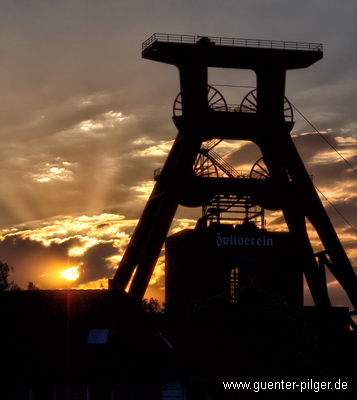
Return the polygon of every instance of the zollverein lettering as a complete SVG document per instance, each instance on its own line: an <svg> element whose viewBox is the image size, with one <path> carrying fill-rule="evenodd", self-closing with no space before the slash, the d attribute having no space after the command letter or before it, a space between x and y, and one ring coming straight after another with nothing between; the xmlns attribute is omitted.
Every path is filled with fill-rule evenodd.
<svg viewBox="0 0 357 400"><path fill-rule="evenodd" d="M262 246L267 247L274 246L273 238L264 236L254 237L244 237L233 234L224 236L217 232L216 244L218 247L230 245L228 246Z"/></svg>

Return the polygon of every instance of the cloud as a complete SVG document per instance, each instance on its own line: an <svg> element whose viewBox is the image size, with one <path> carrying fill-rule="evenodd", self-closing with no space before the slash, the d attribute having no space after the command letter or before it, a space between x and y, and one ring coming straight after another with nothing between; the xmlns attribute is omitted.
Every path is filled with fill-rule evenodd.
<svg viewBox="0 0 357 400"><path fill-rule="evenodd" d="M96 216L59 217L46 221L33 222L32 227L21 226L10 231L4 230L0 242L0 251L2 260L13 266L15 270L14 280L22 287L26 286L26 281L32 281L41 288L56 288L67 287L69 283L60 279L60 271L75 266L79 266L80 277L76 283L83 284L101 279L106 279L112 275L122 255L136 221L125 220L117 215L103 214Z"/></svg>
<svg viewBox="0 0 357 400"><path fill-rule="evenodd" d="M82 263L82 272L79 277L78 284L83 284L105 278L111 278L113 275L113 270L109 261L109 258L118 254L118 249L114 247L113 243L99 243L89 248L86 252L85 252L81 261Z"/></svg>
<svg viewBox="0 0 357 400"><path fill-rule="evenodd" d="M138 220L130 220L116 214L102 214L89 216L59 216L46 220L34 221L29 224L2 230L0 238L0 260L6 262L14 268L14 273L11 278L24 290L27 286L28 282L32 282L41 289L84 288L106 288L108 279L113 277ZM148 297L156 296L163 300L164 272L164 252L163 252L150 282L148 293ZM171 233L185 228L194 226L196 220L184 219L178 219L173 224ZM78 279L70 282L63 277L63 271L74 267L79 274Z"/></svg>

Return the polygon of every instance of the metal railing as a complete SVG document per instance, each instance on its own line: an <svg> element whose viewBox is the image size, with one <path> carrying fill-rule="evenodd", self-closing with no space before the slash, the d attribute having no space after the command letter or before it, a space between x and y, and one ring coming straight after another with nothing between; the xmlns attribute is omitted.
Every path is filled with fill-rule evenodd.
<svg viewBox="0 0 357 400"><path fill-rule="evenodd" d="M142 43L142 50L146 49L154 43L159 42L186 43L197 43L202 39L207 41L207 39L212 43L216 45L223 46L245 47L254 48L278 49L287 50L293 50L314 51L321 52L323 51L323 47L321 43L298 42L288 41L267 40L235 38L218 37L206 36L188 35L172 34L156 33Z"/></svg>
<svg viewBox="0 0 357 400"><path fill-rule="evenodd" d="M223 172L229 177L232 178L241 178L241 174L236 170L226 161L215 152L211 150L206 153L206 157Z"/></svg>

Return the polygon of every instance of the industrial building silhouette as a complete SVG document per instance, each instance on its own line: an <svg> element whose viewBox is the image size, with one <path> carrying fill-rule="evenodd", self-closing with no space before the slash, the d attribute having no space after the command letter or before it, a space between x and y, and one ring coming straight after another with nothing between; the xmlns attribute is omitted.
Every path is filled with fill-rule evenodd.
<svg viewBox="0 0 357 400"><path fill-rule="evenodd" d="M135 297L143 298L178 206L203 207L203 217L197 222L195 238L206 239L200 261L195 261L205 283L205 259L216 246L211 236L222 234L228 229L234 229L226 234L242 237L243 244L236 247L236 261L228 262L220 252L221 263L216 263L217 285L220 280L219 275L222 268L230 268L233 279L237 268L245 269L243 275L257 267L253 257L267 247L246 242L251 236L251 227L255 224L260 230L257 237L269 237L270 233L261 219L264 210L282 210L288 232L284 239L288 246L282 245L269 262L270 255L265 256L266 272L263 280L270 276L282 293L290 284L292 275L301 289L296 289L294 303L301 303L302 282L301 275L304 274L316 306L326 309L332 308L327 289L325 267L329 269L344 289L354 308L357 309L357 277L293 142L290 133L294 125L292 107L285 95L286 74L288 70L307 68L323 57L322 44L189 36L165 34L155 34L143 43L142 53L144 58L178 67L181 89L174 102L173 122L178 129L178 134L162 170L156 174L156 183L116 273L109 283L111 289L126 290ZM245 96L238 107L229 107L221 94L208 81L208 68L251 70L256 74L256 87ZM260 148L262 158L253 165L249 175L241 174L216 155L214 150L224 140L251 141ZM180 263L173 242L184 252L196 253L184 235L170 238L168 257L170 264L166 271L171 282L179 278L181 271L187 268L187 259ZM307 231L306 220L310 221L318 236L323 250L315 253ZM211 295L212 285L208 285L206 297ZM274 265L276 270L267 270ZM186 250L182 241L188 244ZM224 216L231 212L230 218ZM167 298L171 295L166 291Z"/></svg>

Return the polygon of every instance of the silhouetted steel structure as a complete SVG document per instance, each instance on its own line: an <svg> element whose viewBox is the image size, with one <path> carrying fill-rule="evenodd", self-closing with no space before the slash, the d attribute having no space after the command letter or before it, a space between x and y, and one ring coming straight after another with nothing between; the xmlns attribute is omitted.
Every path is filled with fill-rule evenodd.
<svg viewBox="0 0 357 400"><path fill-rule="evenodd" d="M178 66L181 90L174 103L173 120L179 131L162 170L156 172L156 183L114 278L110 282L110 288L129 291L134 296L143 297L178 206L203 207L203 219L199 222L205 225L210 220L219 223L219 214L239 206L245 209L244 222L261 217L260 229L264 229L264 209L282 210L293 244L291 259L296 260L305 276L315 303L319 307L331 307L326 285L325 270L326 265L344 289L355 309L357 309L357 278L291 138L290 133L294 125L292 108L285 96L286 70L309 67L323 57L322 44L189 36L165 34L155 34L143 43L142 54L143 58ZM253 70L256 75L256 88L247 94L239 106L233 108L227 105L222 95L208 83L208 71L209 67ZM252 141L259 146L263 157L254 166L249 176L237 172L216 155L213 148L224 139ZM310 221L319 237L324 250L315 255L306 227L306 218Z"/></svg>

